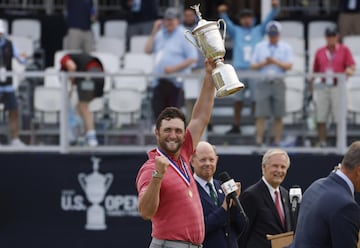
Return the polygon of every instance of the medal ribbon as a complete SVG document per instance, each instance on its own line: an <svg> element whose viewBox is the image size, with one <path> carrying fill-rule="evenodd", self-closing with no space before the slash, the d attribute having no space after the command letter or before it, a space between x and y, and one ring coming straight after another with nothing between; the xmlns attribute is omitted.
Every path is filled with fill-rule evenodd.
<svg viewBox="0 0 360 248"><path fill-rule="evenodd" d="M183 171L179 168L173 160L163 152L159 149L161 148L156 148L157 152L161 155L167 158L171 167L172 167L188 186L190 185L190 177L188 173L186 164L180 156L180 160Z"/></svg>

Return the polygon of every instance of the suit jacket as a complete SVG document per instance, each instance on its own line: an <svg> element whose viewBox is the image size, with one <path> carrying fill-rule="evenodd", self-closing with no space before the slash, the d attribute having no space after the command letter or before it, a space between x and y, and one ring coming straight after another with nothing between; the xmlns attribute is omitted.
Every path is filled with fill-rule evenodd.
<svg viewBox="0 0 360 248"><path fill-rule="evenodd" d="M224 210L221 206L224 200L225 195L221 189L221 182L214 179L214 184L218 197L218 206L216 206L207 192L202 188L198 182L197 183L198 188L203 210L205 225L205 239L203 243L203 248L228 248L226 235L227 227L228 212ZM237 239L244 229L246 221L244 217L236 206L230 207L230 236L231 248L238 248Z"/></svg>
<svg viewBox="0 0 360 248"><path fill-rule="evenodd" d="M266 234L273 234L271 235L287 232L293 230L292 224L291 209L288 192L284 187L280 186L280 192L282 204L284 209L285 227L282 224L274 202L270 193L262 178L260 181L246 189L240 196L240 200L245 212L249 219L249 225L244 235L239 240L239 246L243 248L271 248L271 242L266 239Z"/></svg>
<svg viewBox="0 0 360 248"><path fill-rule="evenodd" d="M303 248L309 247L328 248L357 248L358 236L360 221L360 208L354 199L349 187L343 179L335 173L331 173L328 177L317 180L306 190L303 196L294 240L290 247Z"/></svg>

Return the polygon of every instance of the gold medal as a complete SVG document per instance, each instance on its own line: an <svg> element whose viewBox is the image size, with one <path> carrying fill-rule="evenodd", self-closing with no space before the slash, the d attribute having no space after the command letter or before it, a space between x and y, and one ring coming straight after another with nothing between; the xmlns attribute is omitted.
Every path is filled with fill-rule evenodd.
<svg viewBox="0 0 360 248"><path fill-rule="evenodd" d="M188 194L191 199L193 197L193 193L192 192L190 188Z"/></svg>

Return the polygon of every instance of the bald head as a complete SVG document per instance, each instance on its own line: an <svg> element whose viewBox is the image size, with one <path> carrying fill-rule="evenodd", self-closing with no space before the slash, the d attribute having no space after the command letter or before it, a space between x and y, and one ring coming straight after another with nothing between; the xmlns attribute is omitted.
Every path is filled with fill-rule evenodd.
<svg viewBox="0 0 360 248"><path fill-rule="evenodd" d="M208 142L204 141L200 141L197 146L195 152L195 156L197 152L201 153L205 151L209 152L213 152L216 156L216 151L215 146L212 145Z"/></svg>
<svg viewBox="0 0 360 248"><path fill-rule="evenodd" d="M217 160L218 162L218 157L216 154L216 150L214 146L209 143L205 141L200 141L197 146L195 152L192 157L191 162L194 168L194 170L195 174L199 176L201 178L207 181L210 181L214 174L216 170Z"/></svg>

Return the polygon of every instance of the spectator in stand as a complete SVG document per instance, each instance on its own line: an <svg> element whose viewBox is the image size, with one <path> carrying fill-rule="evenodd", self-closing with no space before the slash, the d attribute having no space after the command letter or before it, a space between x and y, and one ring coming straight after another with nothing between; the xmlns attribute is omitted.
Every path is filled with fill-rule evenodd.
<svg viewBox="0 0 360 248"><path fill-rule="evenodd" d="M184 27L180 22L180 15L176 8L168 8L165 12L163 20L157 20L154 24L152 32L145 46L145 52L149 54L154 54L155 58L154 74L161 76L154 80L152 104L154 119L156 119L160 113L165 107L172 106L179 107L183 105L184 98L183 89L183 81L177 76L171 77L171 74L190 74L192 68L196 62L198 57L197 49L189 42L185 38L184 33L186 29Z"/></svg>
<svg viewBox="0 0 360 248"><path fill-rule="evenodd" d="M242 75L245 73L252 73L250 65L251 55L256 44L263 40L266 26L278 13L278 0L272 0L272 9L263 22L255 26L255 21L254 12L249 9L245 9L241 10L237 19L240 25L232 21L227 14L227 5L221 5L217 8L221 18L225 20L227 27L227 33L232 40L233 46L232 64L237 71L241 80L245 85L245 89L233 95L234 97L233 109L234 113L233 123L231 129L226 133L230 134L233 133L235 134L240 133L241 114L243 107L246 92L249 92L249 99L252 104L252 112L254 112L255 105L254 98L256 79L252 78L247 78Z"/></svg>
<svg viewBox="0 0 360 248"><path fill-rule="evenodd" d="M358 25L360 22L360 1L356 0L341 0L343 1L339 1L339 16L338 21L340 34L341 38L342 38L348 35L360 35L360 25Z"/></svg>
<svg viewBox="0 0 360 248"><path fill-rule="evenodd" d="M127 34L127 49L130 49L129 45L130 39L133 35L150 35L154 22L158 17L157 9L158 5L156 0L124 0L123 6L127 11L127 16L126 18L128 23Z"/></svg>
<svg viewBox="0 0 360 248"><path fill-rule="evenodd" d="M192 8L185 8L183 12L183 24L185 28L191 31L192 30L196 27L198 20L196 19L198 19L195 12Z"/></svg>
<svg viewBox="0 0 360 248"><path fill-rule="evenodd" d="M10 139L11 137L10 145L20 147L24 147L25 145L19 138L19 119L18 104L17 99L15 94L15 90L12 83L12 77L5 77L4 73L7 71L12 71L12 59L15 58L19 63L24 64L26 58L26 54L19 54L16 48L12 42L5 37L5 31L4 22L0 19L0 103L4 103L5 110L9 111L9 117Z"/></svg>
<svg viewBox="0 0 360 248"><path fill-rule="evenodd" d="M315 58L313 66L313 72L318 73L326 73L326 77L322 78L320 83L314 87L314 77L309 82L309 90L311 94L314 92L314 99L316 107L316 117L319 142L320 147L327 147L327 135L326 124L332 112L336 124L338 120L336 106L338 106L339 99L338 98L338 83L344 83L346 82L341 82L332 74L337 73L344 73L348 76L352 76L355 71L355 63L353 57L349 48L344 45L339 43L339 34L336 28L332 27L325 30L326 45L318 49L315 55Z"/></svg>
<svg viewBox="0 0 360 248"><path fill-rule="evenodd" d="M103 95L104 79L102 78L94 78L90 79L78 78L72 78L72 84L76 86L79 101L77 105L77 109L83 121L84 126L84 130L86 134L86 142L88 146L92 147L96 147L98 144L95 128L93 113L89 109L89 105L92 100L97 97L101 97ZM70 72L103 72L104 70L102 64L99 59L88 54L84 53L76 54L65 54L61 60L61 69Z"/></svg>
<svg viewBox="0 0 360 248"><path fill-rule="evenodd" d="M266 118L273 117L274 119L273 127L274 141L272 145L279 146L282 136L283 127L282 118L285 114L285 84L283 76L284 76L286 71L292 69L293 57L292 48L286 43L280 40L281 24L275 20L267 24L266 31L268 36L268 40L258 43L254 50L251 61L251 68L258 71L264 75L264 79L257 82L256 87L255 94L256 108L255 112L256 122L256 143L258 146L262 146L264 141L264 136L266 124Z"/></svg>
<svg viewBox="0 0 360 248"><path fill-rule="evenodd" d="M93 0L66 0L66 20L68 27L67 41L65 49L81 50L86 53L91 53L94 49L94 37L91 29L91 25L96 19L96 10L94 6Z"/></svg>

